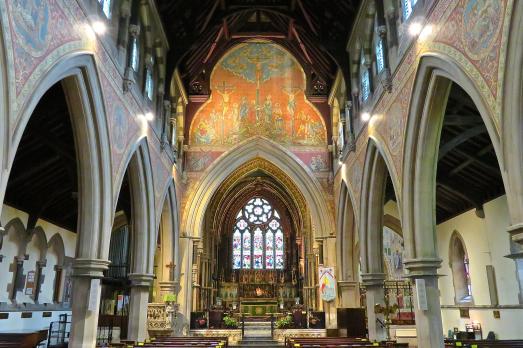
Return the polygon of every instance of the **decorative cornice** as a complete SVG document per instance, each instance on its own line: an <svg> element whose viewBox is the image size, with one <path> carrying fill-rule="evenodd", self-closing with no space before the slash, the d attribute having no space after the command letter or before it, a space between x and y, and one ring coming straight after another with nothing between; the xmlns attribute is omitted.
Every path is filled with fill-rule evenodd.
<svg viewBox="0 0 523 348"><path fill-rule="evenodd" d="M78 277L103 278L103 271L107 270L110 263L112 263L108 260L94 259L75 259L73 262L73 277Z"/></svg>
<svg viewBox="0 0 523 348"><path fill-rule="evenodd" d="M361 274L362 283L365 287L372 286L383 286L386 277L384 273L365 273Z"/></svg>
<svg viewBox="0 0 523 348"><path fill-rule="evenodd" d="M441 266L442 260L439 258L421 258L417 259L408 259L404 261L404 266L408 273L405 278L415 278L427 276L438 276L437 271Z"/></svg>
<svg viewBox="0 0 523 348"><path fill-rule="evenodd" d="M136 273L132 273L128 275L128 277L131 282L131 286L134 287L149 287L152 283L154 278L153 274Z"/></svg>

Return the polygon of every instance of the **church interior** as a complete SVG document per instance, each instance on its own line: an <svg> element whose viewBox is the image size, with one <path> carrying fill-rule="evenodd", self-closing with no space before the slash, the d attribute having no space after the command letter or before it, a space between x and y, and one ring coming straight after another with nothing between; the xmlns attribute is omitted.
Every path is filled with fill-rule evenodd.
<svg viewBox="0 0 523 348"><path fill-rule="evenodd" d="M125 347L408 347L431 348L470 347L523 347L523 68L523 1L503 0L0 0L0 347Z"/></svg>

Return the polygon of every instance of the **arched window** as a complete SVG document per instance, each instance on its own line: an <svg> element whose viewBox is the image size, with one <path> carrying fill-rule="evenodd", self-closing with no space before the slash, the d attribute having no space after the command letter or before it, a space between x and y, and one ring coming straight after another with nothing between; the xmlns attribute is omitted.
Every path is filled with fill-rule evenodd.
<svg viewBox="0 0 523 348"><path fill-rule="evenodd" d="M402 7L403 21L409 20L408 19L412 13L413 9L417 2L417 0L402 0Z"/></svg>
<svg viewBox="0 0 523 348"><path fill-rule="evenodd" d="M98 0L102 8L102 10L107 19L110 19L111 17L111 0Z"/></svg>
<svg viewBox="0 0 523 348"><path fill-rule="evenodd" d="M472 293L469 260L463 241L457 232L455 232L451 239L450 252L450 266L452 271L455 294L455 303L472 302Z"/></svg>
<svg viewBox="0 0 523 348"><path fill-rule="evenodd" d="M149 101L153 101L154 91L154 75L153 77L154 69L154 62L152 58L151 59L151 64L146 67L145 80L145 94Z"/></svg>
<svg viewBox="0 0 523 348"><path fill-rule="evenodd" d="M133 36L132 38L131 45L130 64L133 71L137 73L139 68L139 59L140 61L139 54L139 41L137 36Z"/></svg>
<svg viewBox="0 0 523 348"><path fill-rule="evenodd" d="M280 217L278 213L271 205L268 201L260 197L253 198L238 212L233 230L232 242L233 260L233 269L284 269L284 237Z"/></svg>
<svg viewBox="0 0 523 348"><path fill-rule="evenodd" d="M366 61L365 56L362 49L360 60L360 79L361 97L362 103L365 103L368 99L370 95L371 91L370 80L370 72L368 66L366 65Z"/></svg>

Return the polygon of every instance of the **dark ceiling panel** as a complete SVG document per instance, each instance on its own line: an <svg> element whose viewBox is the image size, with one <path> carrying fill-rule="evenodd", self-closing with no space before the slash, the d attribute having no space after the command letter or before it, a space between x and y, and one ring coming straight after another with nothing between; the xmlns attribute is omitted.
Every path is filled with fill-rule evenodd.
<svg viewBox="0 0 523 348"><path fill-rule="evenodd" d="M311 95L327 95L339 66L348 75L349 60L345 48L351 28L361 0L324 1L320 0L190 0L156 0L170 43L171 49L168 59L168 79L176 68L179 69L187 91L191 94L209 95L209 79L212 68L227 49L239 43L252 38L268 39L282 45L292 53L302 65L310 81L307 93Z"/></svg>
<svg viewBox="0 0 523 348"><path fill-rule="evenodd" d="M439 160L437 168L436 203L437 207L436 211L437 223L440 223L474 208L481 210L483 204L504 194L504 188L499 167L493 146L484 123L470 96L461 88L457 84L453 84L448 100L441 137L439 151Z"/></svg>
<svg viewBox="0 0 523 348"><path fill-rule="evenodd" d="M26 212L30 215L29 219L28 228L33 228L37 220L41 218L71 231L76 231L78 202L77 201L78 187L77 168L74 139L68 107L62 85L58 83L49 89L40 100L33 113L20 142L10 174L5 199L6 204Z"/></svg>

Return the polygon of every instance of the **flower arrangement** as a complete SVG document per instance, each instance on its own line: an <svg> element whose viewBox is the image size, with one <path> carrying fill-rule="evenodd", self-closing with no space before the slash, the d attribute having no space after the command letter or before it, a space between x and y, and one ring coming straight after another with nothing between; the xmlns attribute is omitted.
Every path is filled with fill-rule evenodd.
<svg viewBox="0 0 523 348"><path fill-rule="evenodd" d="M239 324L237 320L229 316L224 316L223 320L224 324L227 328L233 329L238 328Z"/></svg>
<svg viewBox="0 0 523 348"><path fill-rule="evenodd" d="M175 303L177 299L177 298L176 294L170 293L169 294L165 294L163 297L163 301L166 303Z"/></svg>
<svg viewBox="0 0 523 348"><path fill-rule="evenodd" d="M276 328L281 329L287 329L292 327L293 323L292 317L290 316L285 316L276 321Z"/></svg>

